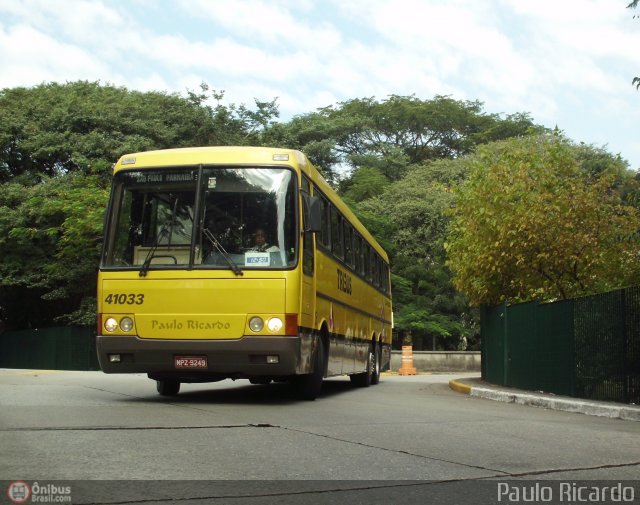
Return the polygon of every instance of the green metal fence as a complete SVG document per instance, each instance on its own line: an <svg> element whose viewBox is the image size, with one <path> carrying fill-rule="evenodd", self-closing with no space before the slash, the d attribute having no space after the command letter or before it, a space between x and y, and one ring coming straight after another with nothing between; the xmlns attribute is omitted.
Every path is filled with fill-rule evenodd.
<svg viewBox="0 0 640 505"><path fill-rule="evenodd" d="M95 344L95 330L90 327L56 327L33 330L24 330L7 332L0 335L0 368L6 368L81 370L99 370Z"/></svg>
<svg viewBox="0 0 640 505"><path fill-rule="evenodd" d="M482 378L490 383L584 398L640 404L640 286L604 294L545 304L533 302L509 306L505 304L493 307L485 307L481 312L482 359Z"/></svg>

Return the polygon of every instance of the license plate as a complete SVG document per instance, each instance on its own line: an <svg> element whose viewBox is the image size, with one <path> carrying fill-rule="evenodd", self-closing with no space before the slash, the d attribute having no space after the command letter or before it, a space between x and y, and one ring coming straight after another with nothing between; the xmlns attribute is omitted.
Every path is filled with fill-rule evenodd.
<svg viewBox="0 0 640 505"><path fill-rule="evenodd" d="M175 356L175 368L207 368L207 356Z"/></svg>

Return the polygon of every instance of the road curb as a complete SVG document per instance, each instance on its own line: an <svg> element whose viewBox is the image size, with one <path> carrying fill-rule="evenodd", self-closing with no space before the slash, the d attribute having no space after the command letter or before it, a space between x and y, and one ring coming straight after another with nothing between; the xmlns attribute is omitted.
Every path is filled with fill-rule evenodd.
<svg viewBox="0 0 640 505"><path fill-rule="evenodd" d="M565 397L560 397L542 393L538 394L534 393L507 391L496 388L484 387L478 387L466 384L460 380L452 380L448 382L450 388L473 397L523 405L534 406L554 410L633 421L640 421L640 407L612 403L583 400Z"/></svg>
<svg viewBox="0 0 640 505"><path fill-rule="evenodd" d="M470 395L472 388L468 385L463 383L456 380L450 380L449 383L449 387L454 390L461 393L465 394Z"/></svg>

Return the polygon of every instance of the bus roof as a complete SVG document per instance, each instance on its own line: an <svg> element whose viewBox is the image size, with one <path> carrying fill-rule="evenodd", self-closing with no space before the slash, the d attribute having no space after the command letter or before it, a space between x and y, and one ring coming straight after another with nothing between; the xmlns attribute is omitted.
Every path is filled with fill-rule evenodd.
<svg viewBox="0 0 640 505"><path fill-rule="evenodd" d="M139 167L157 167L208 164L250 164L271 165L278 162L286 161L294 166L305 163L305 156L298 151L288 149L236 146L218 146L214 147L197 147L170 149L132 153L123 155L114 166L114 173L122 169L129 169ZM288 160L274 159L277 155L288 156Z"/></svg>
<svg viewBox="0 0 640 505"><path fill-rule="evenodd" d="M384 250L366 229L355 215L326 181L319 172L309 161L303 153L297 150L265 147L231 146L216 146L214 147L199 147L181 148L149 151L126 154L121 157L114 166L114 174L121 170L141 168L153 168L220 164L243 165L284 165L291 166L307 175L341 212L354 227L376 250L388 263L388 256Z"/></svg>

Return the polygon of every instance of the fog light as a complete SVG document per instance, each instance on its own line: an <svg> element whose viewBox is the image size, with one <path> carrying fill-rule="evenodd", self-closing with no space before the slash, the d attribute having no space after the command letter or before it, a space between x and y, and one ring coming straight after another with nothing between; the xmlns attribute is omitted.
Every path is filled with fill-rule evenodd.
<svg viewBox="0 0 640 505"><path fill-rule="evenodd" d="M131 331L133 327L133 321L130 317L125 317L120 320L120 327L122 331L127 332Z"/></svg>
<svg viewBox="0 0 640 505"><path fill-rule="evenodd" d="M278 332L282 329L283 325L282 319L275 317L274 318L270 318L267 323L267 326L270 332Z"/></svg>
<svg viewBox="0 0 640 505"><path fill-rule="evenodd" d="M104 328L109 332L113 332L117 330L118 324L115 318L109 318L104 322Z"/></svg>
<svg viewBox="0 0 640 505"><path fill-rule="evenodd" d="M257 317L252 317L249 322L249 326L251 330L255 332L259 332L263 329L264 325L264 324L263 320L259 317L255 316Z"/></svg>
<svg viewBox="0 0 640 505"><path fill-rule="evenodd" d="M267 354L266 359L267 364L278 364L279 362L279 355L268 355Z"/></svg>
<svg viewBox="0 0 640 505"><path fill-rule="evenodd" d="M108 357L110 363L117 363L121 362L121 358L120 354L109 354Z"/></svg>

